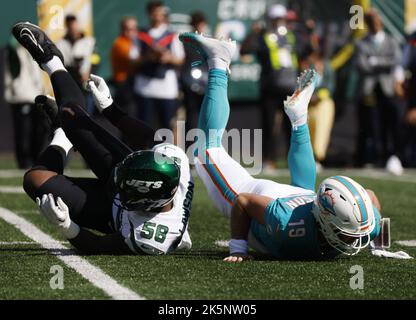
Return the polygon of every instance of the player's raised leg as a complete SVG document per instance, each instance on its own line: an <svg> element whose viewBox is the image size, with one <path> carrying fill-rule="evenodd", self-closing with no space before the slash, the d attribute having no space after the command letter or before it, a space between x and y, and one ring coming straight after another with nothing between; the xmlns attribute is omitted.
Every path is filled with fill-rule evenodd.
<svg viewBox="0 0 416 320"><path fill-rule="evenodd" d="M132 150L91 119L85 110L85 100L83 95L77 84L64 67L62 54L55 45L39 27L27 22L20 22L13 27L12 32L16 38L28 51L43 70L48 73L51 80L57 102L60 109L62 123L62 127L70 141L81 154L99 179L106 182L114 165L122 160Z"/></svg>
<svg viewBox="0 0 416 320"><path fill-rule="evenodd" d="M230 62L235 50L235 42L215 39L206 37L195 33L185 33L180 35L180 39L185 45L189 45L199 51L209 66L208 83L201 108L199 119L199 127L204 135L204 139L199 139L198 154L195 160L196 169L200 177L203 181L208 191L210 197L221 212L228 217L230 216L232 204L242 188L247 182L253 180L249 173L237 162L231 158L227 152L222 146L221 139L227 124L230 112L230 108L227 94L228 82L228 73Z"/></svg>
<svg viewBox="0 0 416 320"><path fill-rule="evenodd" d="M318 75L313 69L307 69L298 79L296 89L292 96L288 97L284 104L284 109L290 120L292 125L291 140L288 157L288 163L292 182L290 183L294 186L310 190L314 190L315 186L316 172L316 167L307 122L308 105L315 88Z"/></svg>
<svg viewBox="0 0 416 320"><path fill-rule="evenodd" d="M54 100L45 96L37 96L35 100L36 105L48 120L48 121L53 132L53 137L51 142L47 148L39 155L31 169L27 171L24 177L24 182L23 186L26 192L33 200L44 193L39 194L42 185L52 178L63 174L68 154L73 146L72 144L66 136L61 126L60 118L58 112L58 108Z"/></svg>
<svg viewBox="0 0 416 320"><path fill-rule="evenodd" d="M82 226L95 229L105 233L112 232L108 223L111 217L111 201L102 195L106 194L105 186L97 178L71 178L63 175L64 168L67 161L68 154L72 147L72 144L66 136L61 126L61 121L58 112L58 107L54 99L46 96L38 96L35 100L36 106L45 114L52 129L53 137L50 144L40 155L31 169L25 173L23 186L26 192L34 201L38 198L40 199L49 194L56 199L61 198L68 207L71 220ZM70 228L67 235L71 237L75 235L71 231L77 231L77 227L73 230Z"/></svg>

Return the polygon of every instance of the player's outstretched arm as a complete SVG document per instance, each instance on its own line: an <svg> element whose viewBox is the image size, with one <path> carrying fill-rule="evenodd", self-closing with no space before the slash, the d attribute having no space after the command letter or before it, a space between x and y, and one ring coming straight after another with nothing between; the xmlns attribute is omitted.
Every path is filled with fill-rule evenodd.
<svg viewBox="0 0 416 320"><path fill-rule="evenodd" d="M223 260L229 262L241 262L246 260L250 260L253 258L248 253L248 245L247 241L251 220L254 219L261 224L265 224L264 213L269 204L273 199L266 197L247 193L243 193L238 196L234 202L231 213L231 238L229 248L230 246L230 255Z"/></svg>
<svg viewBox="0 0 416 320"><path fill-rule="evenodd" d="M155 143L155 132L152 128L142 121L131 117L123 110L118 107L114 102L111 96L110 90L104 79L92 73L86 85L86 89L92 93L96 107L114 126L120 130L130 148L134 150L147 149L153 147Z"/></svg>
<svg viewBox="0 0 416 320"><path fill-rule="evenodd" d="M41 198L37 198L36 200L41 212L51 224L55 225L65 238L78 249L84 253L91 254L132 254L128 246L124 243L124 239L120 234L116 233L108 235L100 236L80 227L70 219L68 207L59 196L56 200L52 194L44 194Z"/></svg>

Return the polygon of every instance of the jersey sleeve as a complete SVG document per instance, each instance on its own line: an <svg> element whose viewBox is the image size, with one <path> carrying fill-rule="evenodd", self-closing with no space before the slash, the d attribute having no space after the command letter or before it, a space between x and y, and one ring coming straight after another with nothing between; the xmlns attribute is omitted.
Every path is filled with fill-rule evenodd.
<svg viewBox="0 0 416 320"><path fill-rule="evenodd" d="M177 249L181 250L183 249L187 250L191 249L192 245L192 242L188 232L187 228L186 226L185 232L184 232L180 242L177 248Z"/></svg>
<svg viewBox="0 0 416 320"><path fill-rule="evenodd" d="M279 202L280 201L276 200L270 203L266 208L266 209L264 213L264 218L266 227L272 229L270 230L274 230L281 224L279 212Z"/></svg>

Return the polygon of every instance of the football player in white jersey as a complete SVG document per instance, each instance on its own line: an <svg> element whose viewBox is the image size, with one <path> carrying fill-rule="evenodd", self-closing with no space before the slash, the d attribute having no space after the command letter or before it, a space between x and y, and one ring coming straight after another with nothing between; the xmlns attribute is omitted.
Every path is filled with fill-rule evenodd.
<svg viewBox="0 0 416 320"><path fill-rule="evenodd" d="M367 246L370 241L384 235L383 226L388 230L388 220L381 219L379 202L372 190L366 190L352 179L341 176L334 176L323 181L315 194L316 165L314 160L307 123L307 110L318 76L314 70L308 70L299 78L295 93L285 101L285 110L292 124L291 144L288 156L289 167L292 181L290 185L253 177L237 162L231 158L221 144L221 138L227 124L230 110L227 94L228 70L236 46L235 42L213 39L194 33L185 33L180 35L180 39L184 44L194 47L207 62L209 69L207 88L200 112L199 127L205 134L205 139L200 139L198 154L195 160L198 174L207 188L209 196L222 213L231 219L230 255L224 261L237 262L249 259L248 250L249 244L252 248L277 258L292 259L311 259L330 258L340 254L354 255Z"/></svg>
<svg viewBox="0 0 416 320"><path fill-rule="evenodd" d="M85 100L81 91L64 67L62 54L55 45L39 27L23 21L14 26L12 32L15 37L29 52L42 69L49 74L54 91L56 102L44 96L37 97L36 101L47 115L54 128L54 135L50 144L42 153L36 163L24 176L24 190L39 205L41 212L69 241L73 245L84 253L103 254L166 254L178 249L189 249L192 244L187 230L191 207L194 185L191 176L188 158L180 148L168 143L155 144L155 131L142 122L129 117L113 103L109 89L102 78L92 75L87 87L93 94L97 108L116 127L120 130L126 140L126 144L117 139L92 119L85 111ZM73 146L80 152L97 178L79 178L69 177L63 174L68 154ZM88 229L99 231L103 234L93 233Z"/></svg>
<svg viewBox="0 0 416 320"><path fill-rule="evenodd" d="M176 146L169 143L162 143L153 147L151 151L139 151L141 157L136 157L134 153L130 155L120 164L116 166L114 177L116 189L120 191L113 203L113 217L115 229L122 235L130 249L135 253L160 254L170 253L176 249L190 249L192 243L187 228L192 202L194 185L189 167L189 161L183 150ZM173 189L162 185L161 173L175 180ZM166 157L173 160L175 165L179 167L179 184L176 183L177 172L174 167L169 165L169 162L165 161ZM163 155L160 160L154 160L155 154ZM165 203L166 199L171 199L167 209ZM143 209L137 211L137 203ZM156 210L164 205L165 210ZM139 198L133 195L139 193ZM167 193L165 196L160 191ZM123 184L129 186L123 188ZM155 202L151 199L159 199ZM122 202L125 196L126 201ZM136 169L139 174L135 174Z"/></svg>

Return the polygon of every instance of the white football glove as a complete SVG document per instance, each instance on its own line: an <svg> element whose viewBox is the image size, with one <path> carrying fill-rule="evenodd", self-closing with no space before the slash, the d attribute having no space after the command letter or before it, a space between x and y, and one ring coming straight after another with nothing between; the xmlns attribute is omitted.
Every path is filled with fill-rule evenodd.
<svg viewBox="0 0 416 320"><path fill-rule="evenodd" d="M110 90L105 82L103 78L93 74L92 73L87 81L86 85L86 89L91 92L93 96L94 102L99 111L102 112L106 108L110 106L113 102L111 95Z"/></svg>
<svg viewBox="0 0 416 320"><path fill-rule="evenodd" d="M41 212L51 224L57 226L61 233L68 239L74 238L78 235L80 231L80 227L70 219L68 207L60 197L57 198L56 203L54 198L52 194L43 194L42 198L37 197L36 202L39 207Z"/></svg>
<svg viewBox="0 0 416 320"><path fill-rule="evenodd" d="M380 249L371 249L371 254L378 257L392 258L397 259L412 259L414 258L405 252L404 251L392 252L386 250Z"/></svg>

